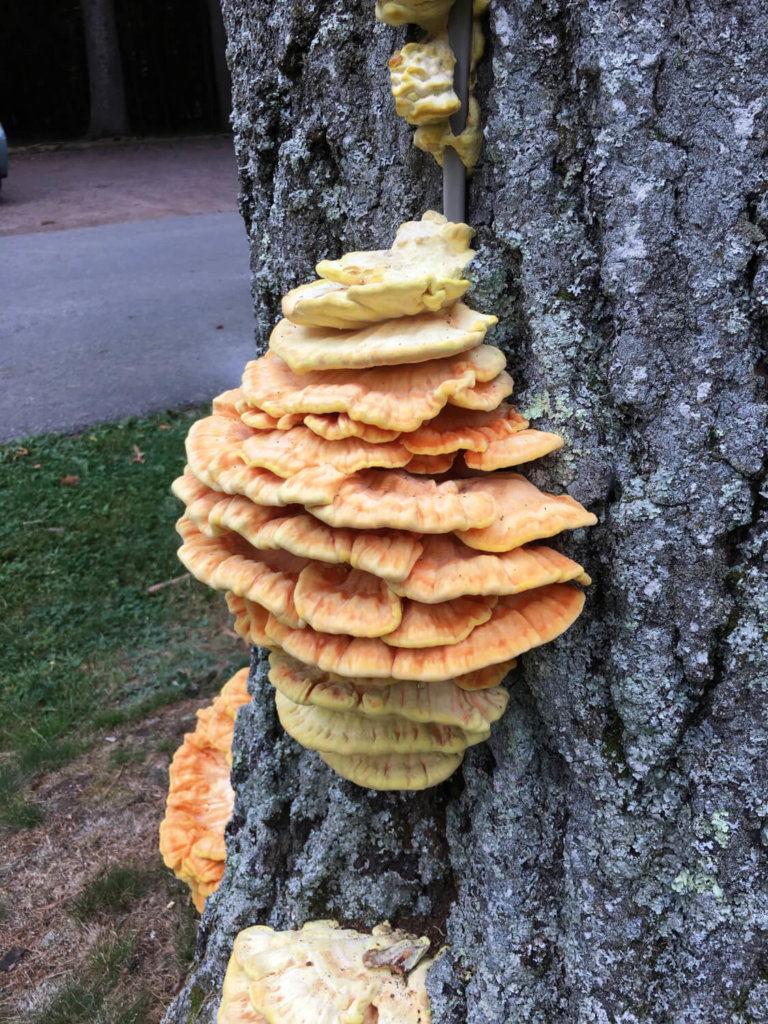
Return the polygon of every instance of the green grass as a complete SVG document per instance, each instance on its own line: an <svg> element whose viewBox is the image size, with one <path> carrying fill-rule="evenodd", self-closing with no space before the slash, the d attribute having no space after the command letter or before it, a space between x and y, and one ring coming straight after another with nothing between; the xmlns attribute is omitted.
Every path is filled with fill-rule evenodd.
<svg viewBox="0 0 768 1024"><path fill-rule="evenodd" d="M144 1024L151 1001L147 993L128 993L120 983L129 966L128 961L136 940L134 932L123 936L115 935L92 950L89 962L82 976L72 980L61 986L39 1011L25 1018L29 1024Z"/></svg>
<svg viewBox="0 0 768 1024"><path fill-rule="evenodd" d="M95 732L139 719L162 705L218 687L243 661L242 647L221 634L222 598L194 581L181 582L150 595L147 587L184 574L175 554L179 542L173 527L182 507L168 489L184 465L183 440L199 409L98 426L76 436L42 435L0 448L0 486L3 514L0 526L0 709L3 725L0 741L0 802L6 800L3 823L7 828L26 827L36 815L18 794L23 785L42 770L56 768L89 746Z"/></svg>
<svg viewBox="0 0 768 1024"><path fill-rule="evenodd" d="M71 903L69 908L74 917L84 922L100 913L112 914L129 910L134 903L150 889L157 880L160 868L153 870L124 864L113 866L102 871L84 886Z"/></svg>

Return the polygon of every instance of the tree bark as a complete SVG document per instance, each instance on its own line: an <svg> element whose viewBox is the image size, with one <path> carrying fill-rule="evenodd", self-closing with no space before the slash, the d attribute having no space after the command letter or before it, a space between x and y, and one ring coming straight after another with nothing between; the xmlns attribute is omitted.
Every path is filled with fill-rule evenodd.
<svg viewBox="0 0 768 1024"><path fill-rule="evenodd" d="M768 1023L768 629L765 345L768 322L766 117L768 88L768 10L763 0L581 0L491 0L479 86L487 143L469 189L469 220L478 230L469 304L501 317L491 341L507 351L519 408L566 437L567 448L532 468L530 477L548 490L566 490L600 516L600 526L558 542L594 576L582 619L561 639L524 657L509 682L511 703L488 743L470 750L459 773L441 787L423 794L380 794L344 782L280 731L260 657L254 660L254 700L238 719L233 760L237 796L224 883L203 914L196 968L166 1020L212 1022L233 935L254 922L285 928L327 916L364 928L386 919L449 945L429 979L435 1024L649 1024ZM283 291L309 278L318 258L388 245L398 224L440 203L440 171L414 148L388 94L387 60L406 34L375 23L372 4L341 0L223 0L234 78L236 145L251 258L259 346L265 346Z"/></svg>
<svg viewBox="0 0 768 1024"><path fill-rule="evenodd" d="M128 135L129 127L125 98L122 66L113 0L81 0L85 37L89 84L90 107L89 138Z"/></svg>

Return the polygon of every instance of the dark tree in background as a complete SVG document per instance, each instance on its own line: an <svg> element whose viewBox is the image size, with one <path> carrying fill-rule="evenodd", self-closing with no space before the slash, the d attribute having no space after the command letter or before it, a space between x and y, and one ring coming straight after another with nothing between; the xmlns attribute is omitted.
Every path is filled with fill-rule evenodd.
<svg viewBox="0 0 768 1024"><path fill-rule="evenodd" d="M119 40L113 0L81 0L81 5L85 35L89 85L90 111L88 134L91 138L128 135L129 130Z"/></svg>
<svg viewBox="0 0 768 1024"><path fill-rule="evenodd" d="M0 119L12 144L102 136L186 134L227 130L231 105L220 8L211 0L29 0L5 6L0 37Z"/></svg>
<svg viewBox="0 0 768 1024"><path fill-rule="evenodd" d="M478 230L470 305L501 317L490 341L507 349L519 409L566 436L567 446L530 473L546 490L567 490L601 517L598 528L556 541L594 576L583 617L563 638L526 656L509 680L511 702L489 743L471 749L455 778L427 794L380 794L347 784L280 732L262 662L254 664L254 700L239 719L234 748L235 816L229 831L227 874L203 915L197 967L166 1020L212 1022L234 933L253 922L284 928L327 916L366 928L386 918L449 945L429 980L436 1024L766 1024L768 1020L768 631L766 434L768 10L764 0L491 0L479 87L486 137L483 158L471 182L469 220ZM388 245L399 222L440 204L440 175L429 158L415 151L388 95L387 59L407 35L374 22L373 0L223 0L234 78L236 145L251 252L259 345L264 347L284 290L309 278L318 258Z"/></svg>

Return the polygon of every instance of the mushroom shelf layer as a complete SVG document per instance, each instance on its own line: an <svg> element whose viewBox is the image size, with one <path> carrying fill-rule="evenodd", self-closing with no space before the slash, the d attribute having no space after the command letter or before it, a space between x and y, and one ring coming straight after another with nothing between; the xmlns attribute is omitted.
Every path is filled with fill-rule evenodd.
<svg viewBox="0 0 768 1024"><path fill-rule="evenodd" d="M496 317L476 313L462 302L472 230L432 213L400 227L391 250L353 253L318 265L319 281L288 294L267 355L247 365L241 386L216 398L212 414L192 426L187 441L188 467L172 488L187 508L177 527L183 539L179 557L194 576L226 594L239 636L270 649L279 718L288 732L346 778L376 788L423 788L446 778L459 764L466 748L485 739L508 699L500 683L517 656L558 636L575 621L585 600L577 585L591 582L579 564L541 543L559 533L594 524L596 518L568 495L548 495L512 469L561 447L560 436L535 429L507 402L513 387L501 352L484 341Z"/></svg>
<svg viewBox="0 0 768 1024"><path fill-rule="evenodd" d="M191 888L196 909L201 912L206 897L218 888L223 873L225 859L224 830L232 812L234 796L230 783L231 750L236 711L251 699L246 688L248 672L247 666L229 680L211 705L197 712L197 725L194 732L185 735L183 745L176 751L169 770L170 784L165 817L160 826L160 852L166 865Z"/></svg>

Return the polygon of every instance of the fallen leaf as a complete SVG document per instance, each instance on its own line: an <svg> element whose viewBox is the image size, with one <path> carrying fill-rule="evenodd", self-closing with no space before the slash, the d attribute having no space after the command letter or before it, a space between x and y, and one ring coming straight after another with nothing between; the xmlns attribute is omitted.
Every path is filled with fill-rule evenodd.
<svg viewBox="0 0 768 1024"><path fill-rule="evenodd" d="M37 469L41 468L41 464L38 463L33 465L33 469Z"/></svg>
<svg viewBox="0 0 768 1024"><path fill-rule="evenodd" d="M168 430L172 429L171 425L165 424L160 424L158 429L164 430Z"/></svg>
<svg viewBox="0 0 768 1024"><path fill-rule="evenodd" d="M80 482L80 476L68 474L61 478L60 482L61 484L71 486Z"/></svg>
<svg viewBox="0 0 768 1024"><path fill-rule="evenodd" d="M222 330L223 328L223 324L218 324L215 329L218 330Z"/></svg>
<svg viewBox="0 0 768 1024"><path fill-rule="evenodd" d="M13 456L13 460L17 459L17 458L29 455L29 450L24 447L19 447L14 450Z"/></svg>
<svg viewBox="0 0 768 1024"><path fill-rule="evenodd" d="M135 455L131 460L132 463L145 463L144 455L143 454L135 443L132 445Z"/></svg>

